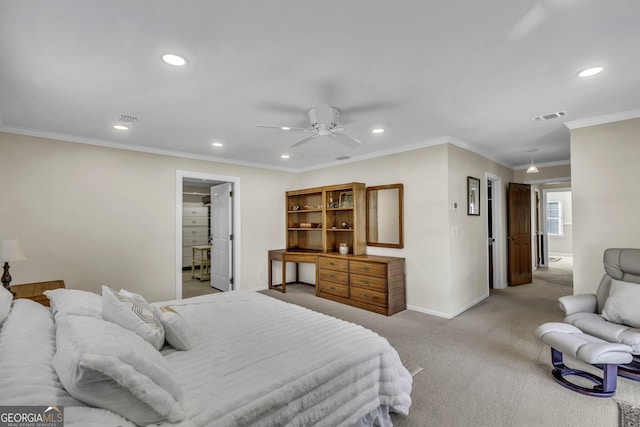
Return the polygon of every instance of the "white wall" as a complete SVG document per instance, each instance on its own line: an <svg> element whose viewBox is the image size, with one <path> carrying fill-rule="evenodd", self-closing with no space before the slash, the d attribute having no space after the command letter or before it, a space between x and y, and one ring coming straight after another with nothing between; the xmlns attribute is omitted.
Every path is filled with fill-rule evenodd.
<svg viewBox="0 0 640 427"><path fill-rule="evenodd" d="M165 300L175 298L176 252L176 170L182 170L241 177L241 283L236 283L239 289L266 288L267 250L284 246L284 193L290 186L291 174L261 169L128 151L5 133L0 133L0 182L4 182L0 209L0 238L18 237L28 260L12 263L11 270L14 284L61 279L71 288L99 291L101 283L127 288L143 294L151 300Z"/></svg>
<svg viewBox="0 0 640 427"><path fill-rule="evenodd" d="M634 119L571 130L572 185L574 244L574 293L595 292L604 272L602 260L604 249L614 247L640 248L640 227L638 223L640 208L640 199L637 192L640 181L640 170L638 163L640 156L640 119Z"/></svg>

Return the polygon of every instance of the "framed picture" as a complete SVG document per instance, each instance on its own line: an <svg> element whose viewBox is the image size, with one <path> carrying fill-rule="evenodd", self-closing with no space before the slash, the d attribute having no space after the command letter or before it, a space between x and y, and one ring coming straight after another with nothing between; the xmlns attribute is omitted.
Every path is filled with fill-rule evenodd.
<svg viewBox="0 0 640 427"><path fill-rule="evenodd" d="M352 208L353 206L353 196L351 191L347 192L344 192L340 193L340 203L339 207L342 208Z"/></svg>
<svg viewBox="0 0 640 427"><path fill-rule="evenodd" d="M467 179L467 197L468 215L480 216L480 179L468 176Z"/></svg>

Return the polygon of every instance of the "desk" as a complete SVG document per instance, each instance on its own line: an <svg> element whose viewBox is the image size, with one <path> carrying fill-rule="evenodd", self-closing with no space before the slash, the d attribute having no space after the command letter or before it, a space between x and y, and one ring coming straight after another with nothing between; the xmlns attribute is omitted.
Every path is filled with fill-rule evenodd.
<svg viewBox="0 0 640 427"><path fill-rule="evenodd" d="M295 262L295 280L288 283L303 283L297 281L299 272L298 267L298 263L311 263L316 264L318 255L322 251L299 251L282 249L268 250L268 285L269 289L274 289L279 290L284 294L286 291L286 262ZM280 261L282 264L282 282L278 285L273 285L272 274L272 261Z"/></svg>
<svg viewBox="0 0 640 427"><path fill-rule="evenodd" d="M23 298L32 300L45 306L49 306L50 300L44 295L44 291L61 288L65 288L65 284L63 280L57 280L53 281L33 283L10 286L10 290L15 293L13 300Z"/></svg>
<svg viewBox="0 0 640 427"><path fill-rule="evenodd" d="M209 253L211 249L211 245L197 245L192 247L192 278L196 278L202 281L206 280L210 280L210 269L211 261L209 258ZM199 266L199 272L197 275L194 267ZM199 258L195 257L197 252L199 254Z"/></svg>

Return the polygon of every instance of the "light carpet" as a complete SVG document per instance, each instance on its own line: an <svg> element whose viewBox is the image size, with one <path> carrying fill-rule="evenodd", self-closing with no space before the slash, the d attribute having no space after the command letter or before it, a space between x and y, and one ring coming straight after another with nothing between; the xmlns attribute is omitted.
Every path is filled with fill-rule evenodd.
<svg viewBox="0 0 640 427"><path fill-rule="evenodd" d="M640 427L640 407L631 405L630 403L618 400L616 400L618 404L620 411L620 420L619 427Z"/></svg>
<svg viewBox="0 0 640 427"><path fill-rule="evenodd" d="M314 287L297 284L287 286L286 295L274 290L260 291L268 295L362 325L384 336L397 350L401 359L425 368L413 378L412 403L408 417L391 414L395 427L464 427L468 426L559 427L614 427L619 425L620 411L615 400L585 396L571 391L556 383L551 375L550 349L534 337L534 330L542 323L562 320L564 316L557 303L558 297L572 293L573 289L534 278L533 284L491 291L489 298L450 320L409 310L388 317L316 297ZM640 406L640 383L619 377L616 398ZM602 372L569 357L565 357L567 365L595 372Z"/></svg>

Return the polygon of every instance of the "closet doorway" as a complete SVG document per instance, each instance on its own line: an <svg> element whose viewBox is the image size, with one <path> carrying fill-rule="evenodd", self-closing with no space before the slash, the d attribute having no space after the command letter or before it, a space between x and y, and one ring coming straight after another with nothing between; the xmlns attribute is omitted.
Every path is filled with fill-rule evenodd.
<svg viewBox="0 0 640 427"><path fill-rule="evenodd" d="M239 276L239 225L240 211L239 207L240 181L239 177L217 175L186 171L176 171L176 299L235 289Z"/></svg>

